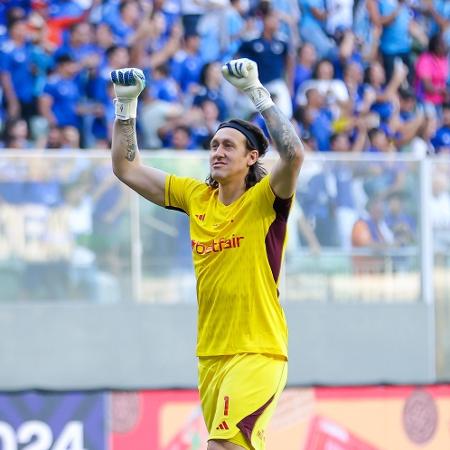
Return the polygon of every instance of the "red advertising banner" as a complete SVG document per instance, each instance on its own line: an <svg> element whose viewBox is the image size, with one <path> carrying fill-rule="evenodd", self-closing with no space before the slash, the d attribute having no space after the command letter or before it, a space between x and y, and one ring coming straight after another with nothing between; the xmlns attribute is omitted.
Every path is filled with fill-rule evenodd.
<svg viewBox="0 0 450 450"><path fill-rule="evenodd" d="M440 386L364 387L288 389L283 393L267 434L267 450L450 450L450 384ZM112 423L111 450L206 450L207 434L201 413L197 391L175 391L145 391L128 393L113 393L111 399Z"/></svg>

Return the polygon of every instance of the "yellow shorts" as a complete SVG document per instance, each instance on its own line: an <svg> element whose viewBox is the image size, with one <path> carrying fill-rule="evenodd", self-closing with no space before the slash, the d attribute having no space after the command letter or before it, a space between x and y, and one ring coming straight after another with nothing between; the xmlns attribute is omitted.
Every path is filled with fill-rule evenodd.
<svg viewBox="0 0 450 450"><path fill-rule="evenodd" d="M249 450L263 450L265 446L265 430L274 411L280 395L286 384L287 376L287 362L283 357L261 354L239 354L235 355L199 358L199 389L203 413L209 435L209 439L226 440Z"/></svg>

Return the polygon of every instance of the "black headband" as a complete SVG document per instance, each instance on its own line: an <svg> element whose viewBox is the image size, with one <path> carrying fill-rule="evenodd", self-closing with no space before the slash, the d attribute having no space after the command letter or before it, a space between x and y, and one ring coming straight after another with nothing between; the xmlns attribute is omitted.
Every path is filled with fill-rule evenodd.
<svg viewBox="0 0 450 450"><path fill-rule="evenodd" d="M250 130L241 125L240 123L234 120L229 120L229 121L221 123L218 128L217 131L221 129L226 127L235 129L241 132L247 139L250 143L253 148L258 150L259 154L264 153L259 147L255 134Z"/></svg>

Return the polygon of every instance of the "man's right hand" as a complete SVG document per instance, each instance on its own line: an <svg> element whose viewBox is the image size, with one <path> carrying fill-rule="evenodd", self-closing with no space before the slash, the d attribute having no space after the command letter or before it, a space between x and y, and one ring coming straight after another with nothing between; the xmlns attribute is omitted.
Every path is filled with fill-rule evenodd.
<svg viewBox="0 0 450 450"><path fill-rule="evenodd" d="M114 101L115 105L115 114L117 119L124 120L132 118L136 118L137 104L137 98L145 87L145 77L141 69L134 68L125 68L112 71L110 74L111 79L113 83L116 96Z"/></svg>
<svg viewBox="0 0 450 450"><path fill-rule="evenodd" d="M274 104L269 93L259 80L258 69L256 62L246 58L240 58L242 59L232 60L222 66L222 73L226 80L238 89L246 93L250 98L259 112L263 111L274 105Z"/></svg>

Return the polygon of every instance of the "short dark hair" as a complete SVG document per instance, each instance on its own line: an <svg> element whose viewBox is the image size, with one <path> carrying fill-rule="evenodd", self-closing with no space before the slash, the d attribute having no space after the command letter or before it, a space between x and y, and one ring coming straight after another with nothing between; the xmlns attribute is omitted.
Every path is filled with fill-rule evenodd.
<svg viewBox="0 0 450 450"><path fill-rule="evenodd" d="M369 141L372 142L372 141L376 135L381 134L387 134L380 128L371 128L370 130L369 128L368 135Z"/></svg>
<svg viewBox="0 0 450 450"><path fill-rule="evenodd" d="M75 61L73 57L68 53L63 53L59 55L55 58L55 61L58 66L59 65L67 63L74 62Z"/></svg>
<svg viewBox="0 0 450 450"><path fill-rule="evenodd" d="M256 147L252 144L248 138L245 139L246 143L247 151L253 150L257 150L259 154L259 158L253 165L249 167L249 170L245 180L246 189L248 189L260 181L268 173L259 160L260 157L264 156L268 149L269 143L260 127L257 126L250 122L240 119L234 119L229 122L234 122L252 134L257 145ZM213 188L218 188L219 184L216 180L214 180L210 174L205 181L207 185ZM224 123L219 125L218 129L224 126Z"/></svg>

